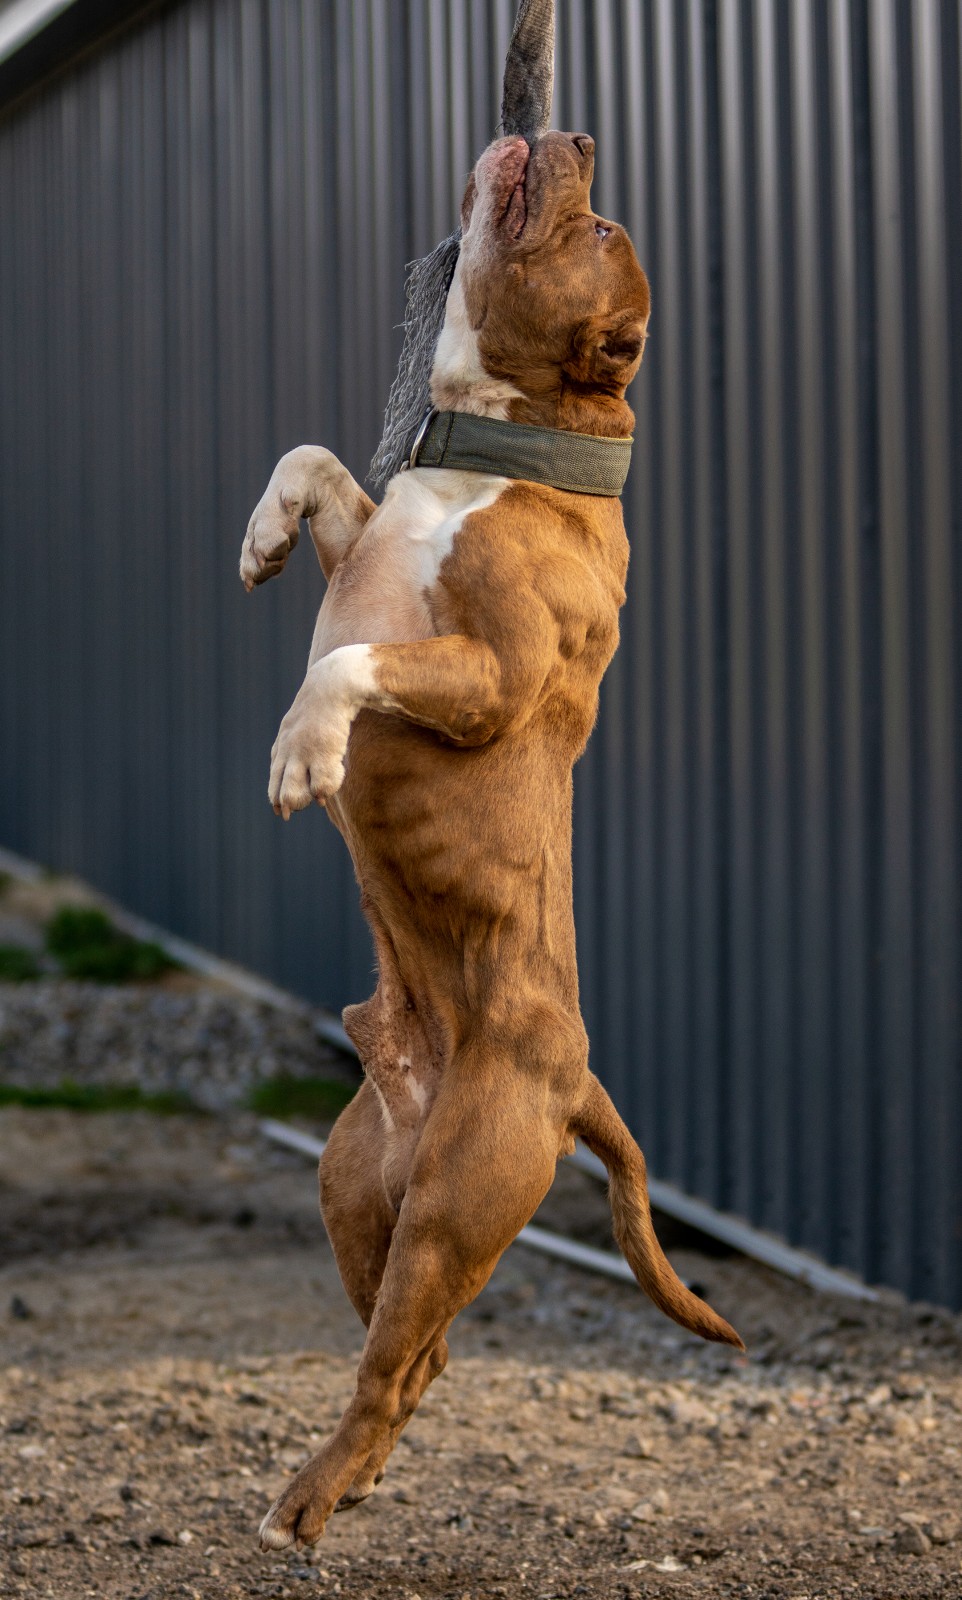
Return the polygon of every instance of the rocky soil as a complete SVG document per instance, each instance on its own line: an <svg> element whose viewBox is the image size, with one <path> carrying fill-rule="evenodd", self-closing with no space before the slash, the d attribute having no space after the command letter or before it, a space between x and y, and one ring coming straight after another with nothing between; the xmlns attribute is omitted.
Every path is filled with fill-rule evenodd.
<svg viewBox="0 0 962 1600"><path fill-rule="evenodd" d="M53 1090L65 1080L84 1087L134 1087L146 1094L180 1096L211 1112L245 1105L255 1086L275 1077L354 1078L355 1068L318 1036L310 1008L295 1004L283 1009L251 998L225 985L186 971L174 971L148 984L104 984L69 980L57 975L43 947L43 924L62 906L114 908L79 879L48 875L26 883L0 874L0 945L11 945L35 952L44 974L37 982L0 982L0 1085Z"/></svg>
<svg viewBox="0 0 962 1600"><path fill-rule="evenodd" d="M676 1262L741 1329L748 1357L701 1345L658 1316L638 1292L513 1247L480 1298L454 1328L451 1363L410 1426L375 1497L352 1513L334 1518L320 1547L281 1558L257 1553L256 1523L288 1475L325 1436L349 1395L360 1336L319 1223L311 1164L262 1142L252 1118L5 1110L0 1120L0 1595L59 1600L201 1600L320 1594L351 1600L543 1600L742 1596L758 1600L958 1600L962 1595L962 1328L957 1317L890 1299L875 1307L816 1295L738 1257L698 1254L689 1236L668 1240ZM601 1186L565 1165L540 1221L600 1237L607 1227Z"/></svg>
<svg viewBox="0 0 962 1600"><path fill-rule="evenodd" d="M149 1095L178 1095L211 1112L243 1105L256 1085L276 1077L337 1077L343 1072L341 1056L317 1037L309 1011L288 1013L249 998L194 986L179 977L148 985L109 986L49 978L19 985L0 983L0 1084L54 1090L65 1080L84 1086L135 1087Z"/></svg>

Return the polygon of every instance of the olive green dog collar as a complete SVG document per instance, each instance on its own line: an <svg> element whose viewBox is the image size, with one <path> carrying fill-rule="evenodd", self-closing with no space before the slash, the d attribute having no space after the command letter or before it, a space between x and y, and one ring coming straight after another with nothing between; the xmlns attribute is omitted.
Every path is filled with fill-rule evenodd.
<svg viewBox="0 0 962 1600"><path fill-rule="evenodd" d="M630 463L632 439L616 439L532 426L458 412L430 410L425 417L416 435L407 466L449 468L480 472L533 482L570 492L609 497L621 495Z"/></svg>

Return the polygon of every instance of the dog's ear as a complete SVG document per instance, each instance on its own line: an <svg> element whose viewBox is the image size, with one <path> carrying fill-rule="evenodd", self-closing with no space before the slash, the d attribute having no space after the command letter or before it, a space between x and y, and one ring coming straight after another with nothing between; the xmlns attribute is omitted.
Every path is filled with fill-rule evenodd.
<svg viewBox="0 0 962 1600"><path fill-rule="evenodd" d="M624 313L613 316L594 316L582 322L573 336L571 353L564 370L576 383L614 393L622 393L637 371L642 357L647 331L647 319Z"/></svg>

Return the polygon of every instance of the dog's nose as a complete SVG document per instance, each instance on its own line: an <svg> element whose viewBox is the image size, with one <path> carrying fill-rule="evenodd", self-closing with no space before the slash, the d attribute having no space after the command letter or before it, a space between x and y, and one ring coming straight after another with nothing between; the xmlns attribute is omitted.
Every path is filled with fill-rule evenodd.
<svg viewBox="0 0 962 1600"><path fill-rule="evenodd" d="M593 138L585 134L576 134L572 136L572 142L581 155L585 158L589 158L594 154L595 146L595 142Z"/></svg>

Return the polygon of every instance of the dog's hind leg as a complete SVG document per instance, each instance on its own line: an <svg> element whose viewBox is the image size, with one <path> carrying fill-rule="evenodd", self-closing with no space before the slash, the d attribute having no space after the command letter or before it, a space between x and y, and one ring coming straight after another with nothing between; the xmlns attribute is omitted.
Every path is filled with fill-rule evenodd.
<svg viewBox="0 0 962 1600"><path fill-rule="evenodd" d="M319 1167L321 1208L343 1285L365 1326L370 1324L398 1214L386 1199L382 1176L385 1136L383 1114L371 1082L367 1079L335 1125ZM370 1495L383 1477L385 1464L400 1434L431 1381L443 1371L447 1361L447 1343L442 1337L423 1361L412 1370L402 1396L402 1413L386 1444L373 1451L334 1509L341 1511L352 1508Z"/></svg>
<svg viewBox="0 0 962 1600"><path fill-rule="evenodd" d="M385 1137L382 1113L373 1085L366 1078L355 1096L336 1121L319 1164L320 1207L342 1282L354 1307L366 1327L370 1324L398 1214L387 1198L382 1177Z"/></svg>
<svg viewBox="0 0 962 1600"><path fill-rule="evenodd" d="M433 1348L429 1351L412 1367L402 1391L398 1416L387 1435L382 1437L335 1506L333 1511L342 1512L352 1508L367 1498L383 1479L387 1462L403 1430L413 1415L427 1388L446 1368L449 1353L447 1341L442 1335Z"/></svg>
<svg viewBox="0 0 962 1600"><path fill-rule="evenodd" d="M566 1118L538 1072L513 1071L503 1058L494 1061L489 1052L466 1047L445 1078L419 1144L391 1244L359 1369L355 1394L331 1440L294 1478L262 1523L261 1542L265 1549L281 1549L297 1541L316 1542L335 1506L372 1458L383 1460L426 1384L433 1354L457 1313L480 1292L506 1247L532 1215L552 1182Z"/></svg>

